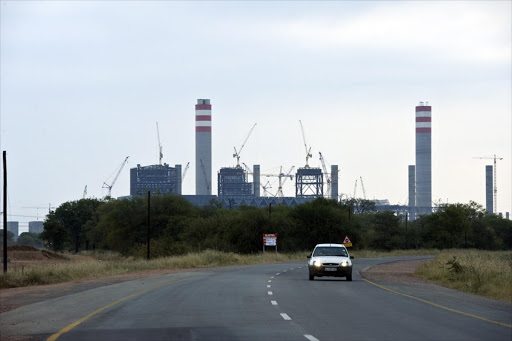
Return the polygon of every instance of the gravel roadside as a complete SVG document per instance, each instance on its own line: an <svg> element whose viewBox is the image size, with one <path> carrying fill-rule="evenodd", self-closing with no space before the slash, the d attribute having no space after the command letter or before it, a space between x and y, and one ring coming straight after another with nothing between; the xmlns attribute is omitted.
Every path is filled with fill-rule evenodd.
<svg viewBox="0 0 512 341"><path fill-rule="evenodd" d="M363 278L373 281L402 282L417 283L435 283L428 280L414 275L414 273L418 267L430 261L432 259L421 259L419 260L396 261L394 262L381 264L371 267L360 272Z"/></svg>

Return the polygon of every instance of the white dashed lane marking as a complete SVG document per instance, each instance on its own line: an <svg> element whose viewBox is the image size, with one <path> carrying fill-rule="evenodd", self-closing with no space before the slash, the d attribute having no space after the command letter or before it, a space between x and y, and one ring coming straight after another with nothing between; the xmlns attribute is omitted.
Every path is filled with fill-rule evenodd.
<svg viewBox="0 0 512 341"><path fill-rule="evenodd" d="M274 305L278 305L277 302L278 301L271 301L271 304Z"/></svg>
<svg viewBox="0 0 512 341"><path fill-rule="evenodd" d="M267 285L267 288L270 288L271 286L272 285Z"/></svg>
<svg viewBox="0 0 512 341"><path fill-rule="evenodd" d="M268 295L273 295L273 292L272 291L268 291Z"/></svg>
<svg viewBox="0 0 512 341"><path fill-rule="evenodd" d="M287 272L287 270L282 271L285 272Z"/></svg>
<svg viewBox="0 0 512 341"><path fill-rule="evenodd" d="M271 283L273 281L269 280L268 279L268 283Z"/></svg>
<svg viewBox="0 0 512 341"><path fill-rule="evenodd" d="M285 313L281 313L280 315L282 316L284 320L291 320L291 318Z"/></svg>
<svg viewBox="0 0 512 341"><path fill-rule="evenodd" d="M276 273L277 276L281 274L280 273Z"/></svg>
<svg viewBox="0 0 512 341"><path fill-rule="evenodd" d="M321 341L319 340L313 336L311 335L306 335L308 334L304 335L304 337L311 341Z"/></svg>

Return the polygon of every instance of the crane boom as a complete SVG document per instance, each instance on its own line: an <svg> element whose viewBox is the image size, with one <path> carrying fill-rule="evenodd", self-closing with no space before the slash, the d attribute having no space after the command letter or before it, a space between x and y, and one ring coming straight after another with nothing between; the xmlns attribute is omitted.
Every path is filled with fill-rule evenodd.
<svg viewBox="0 0 512 341"><path fill-rule="evenodd" d="M206 173L205 167L202 161L202 159L200 159L201 167L203 175L203 176L205 180L206 185L207 193L210 193L210 190L211 186L208 180Z"/></svg>
<svg viewBox="0 0 512 341"><path fill-rule="evenodd" d="M102 188L108 188L108 197L111 197L111 192L112 188L116 182L125 164L126 164L129 157L130 156L127 156L120 166L118 171L116 175L110 185L105 182L104 183Z"/></svg>
<svg viewBox="0 0 512 341"><path fill-rule="evenodd" d="M305 168L309 168L309 158L312 157L311 151L311 147L308 148L306 141L306 139L304 129L301 120L299 120L300 123L303 140L306 153L306 163Z"/></svg>
<svg viewBox="0 0 512 341"><path fill-rule="evenodd" d="M182 182L183 182L189 168L190 162L188 162L183 172L182 178Z"/></svg>
<svg viewBox="0 0 512 341"><path fill-rule="evenodd" d="M157 132L158 143L159 149L159 165L163 164L162 163L163 154L162 147L160 140L159 131L158 122L156 122Z"/></svg>
<svg viewBox="0 0 512 341"><path fill-rule="evenodd" d="M355 180L354 191L353 198L356 199L356 195L357 185L357 179Z"/></svg>
<svg viewBox="0 0 512 341"><path fill-rule="evenodd" d="M256 122L252 127L248 134L238 152L236 149L236 147L234 147L234 152L233 157L236 157L237 161L237 166L235 167L240 167L240 163L239 161L240 157L240 153L241 153L245 145L257 124Z"/></svg>
<svg viewBox="0 0 512 341"><path fill-rule="evenodd" d="M366 195L365 189L362 176L360 176L362 190L363 192L363 196L366 201L366 198L367 200Z"/></svg>
<svg viewBox="0 0 512 341"><path fill-rule="evenodd" d="M268 196L269 192L268 191L269 188L272 188L272 186L268 180L267 183L265 185L261 185L262 189L263 187L264 192L264 196Z"/></svg>
<svg viewBox="0 0 512 341"><path fill-rule="evenodd" d="M292 166L289 171L285 174L282 171L282 167L281 165L280 173L278 176L279 181L279 185L277 194L280 198L284 197L283 190L282 192L282 187L288 178L293 178L292 174L291 176L290 174L294 168L296 166ZM284 180L281 179L284 178Z"/></svg>
<svg viewBox="0 0 512 341"><path fill-rule="evenodd" d="M87 194L87 186L86 184L83 192L83 198L84 200Z"/></svg>
<svg viewBox="0 0 512 341"><path fill-rule="evenodd" d="M319 155L323 170L326 178L327 184L327 196L330 196L331 190L331 176L327 169L325 161L321 152L319 152Z"/></svg>

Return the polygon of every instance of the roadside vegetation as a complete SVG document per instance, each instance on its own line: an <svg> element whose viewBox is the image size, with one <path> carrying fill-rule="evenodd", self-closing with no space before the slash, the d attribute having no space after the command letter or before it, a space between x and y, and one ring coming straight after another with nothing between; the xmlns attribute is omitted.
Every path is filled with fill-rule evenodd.
<svg viewBox="0 0 512 341"><path fill-rule="evenodd" d="M64 203L46 217L43 234L37 236L25 234L20 242L36 247L43 246L70 259L55 261L51 264L26 265L16 268L0 276L0 288L60 282L88 277L97 277L143 270L209 267L303 260L316 244L324 242L341 243L346 235L354 243L350 253L357 258L371 258L410 255L437 255L443 249L472 248L481 250L512 250L512 222L494 215L486 215L482 207L476 203L443 205L430 215L420 217L412 222L390 211L377 212L373 201L358 199L342 203L322 198L292 207L281 206L262 208L243 206L236 209L225 208L215 199L203 207L196 207L179 196L170 194L151 197L150 228L148 235L148 209L147 199L139 197L127 200L113 200L83 199ZM277 233L278 255L271 247L262 255L262 237L263 233ZM463 263L462 256L457 256L456 261L466 271L472 265ZM151 260L146 260L148 236L150 241ZM490 281L491 273L479 278L484 282ZM12 236L8 235L8 243L13 245ZM486 286L479 283L478 290ZM441 259L441 263L450 261Z"/></svg>
<svg viewBox="0 0 512 341"><path fill-rule="evenodd" d="M423 265L417 269L416 275L436 282L448 287L462 291L481 295L501 300L512 301L512 251L460 250L445 250L440 252L435 259Z"/></svg>
<svg viewBox="0 0 512 341"><path fill-rule="evenodd" d="M81 252L80 256L68 254L65 258L61 256L60 261L55 263L45 263L34 266L28 266L22 270L20 266L13 268L5 274L0 275L0 288L6 288L57 283L87 278L94 278L124 274L136 271L167 269L185 269L206 268L227 266L277 263L301 260L306 261L307 252L287 253L281 253L269 252L250 255L246 255L210 250L206 250L201 252L175 256L161 257L149 260L132 257L124 257L118 253L97 251Z"/></svg>
<svg viewBox="0 0 512 341"><path fill-rule="evenodd" d="M163 257L212 250L245 254L258 253L262 248L262 233L277 233L279 250L283 252L297 252L312 249L317 243L326 242L341 243L346 235L351 239L355 250L439 249L456 248L473 248L489 250L512 250L512 221L493 215L486 215L482 207L476 203L443 205L433 214L420 217L412 222L390 211L377 212L373 202L366 200L353 200L342 203L322 198L292 207L281 206L262 208L243 206L236 209L225 208L217 201L213 200L205 207L196 207L181 197L169 194L151 197L150 228L151 257ZM119 252L124 256L145 257L148 237L148 222L147 198L137 197L132 199L102 201L95 199L84 199L65 203L47 215L41 239L54 251L109 250Z"/></svg>
<svg viewBox="0 0 512 341"><path fill-rule="evenodd" d="M248 255L210 250L182 255L155 258L150 260L132 256L126 257L116 252L108 251L83 251L78 254L70 253L58 253L42 250L37 252L34 248L34 252L45 253L42 255L54 261L52 262L40 263L34 262L23 267L19 265L10 266L10 270L5 274L0 275L0 288L7 288L57 283L88 278L94 278L124 274L137 271L210 268L228 266L278 263L294 261L302 261L306 263L310 251L287 253L269 251ZM356 258L375 258L437 254L438 250L408 250L386 251L367 251L362 250L351 252ZM31 252L24 249L24 251L18 251L18 257L23 258L23 253ZM35 258L32 254L30 258Z"/></svg>

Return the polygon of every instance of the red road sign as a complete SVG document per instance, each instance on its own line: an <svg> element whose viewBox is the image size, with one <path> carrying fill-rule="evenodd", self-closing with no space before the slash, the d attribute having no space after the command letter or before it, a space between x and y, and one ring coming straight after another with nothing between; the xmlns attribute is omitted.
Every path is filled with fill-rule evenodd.
<svg viewBox="0 0 512 341"><path fill-rule="evenodd" d="M276 246L277 244L277 234L263 234L263 245L266 246Z"/></svg>

